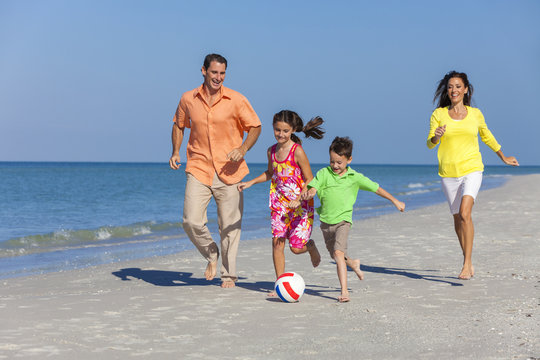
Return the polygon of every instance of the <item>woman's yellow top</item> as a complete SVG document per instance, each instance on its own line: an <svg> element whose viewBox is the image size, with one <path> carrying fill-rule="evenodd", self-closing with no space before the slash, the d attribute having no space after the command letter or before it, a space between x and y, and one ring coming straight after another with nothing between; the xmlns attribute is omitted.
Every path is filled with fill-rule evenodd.
<svg viewBox="0 0 540 360"><path fill-rule="evenodd" d="M467 110L467 116L461 120L455 120L450 117L448 113L448 107L435 109L430 120L430 129L427 141L427 147L431 149L438 145L431 142L431 138L435 135L435 131L437 127L446 125L446 130L440 141L438 152L439 170L440 177L460 177L476 171L483 171L484 167L479 147L478 138L479 133L482 141L496 153L501 147L486 125L484 117L479 109L466 106Z"/></svg>

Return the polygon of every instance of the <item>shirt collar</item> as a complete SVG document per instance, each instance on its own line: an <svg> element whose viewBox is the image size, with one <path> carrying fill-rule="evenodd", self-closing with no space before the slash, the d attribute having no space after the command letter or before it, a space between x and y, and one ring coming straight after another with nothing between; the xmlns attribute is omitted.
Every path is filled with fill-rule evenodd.
<svg viewBox="0 0 540 360"><path fill-rule="evenodd" d="M220 93L218 99L224 98L231 99L232 95L232 90L222 85L220 89ZM200 94L200 96L204 98L203 88L203 84L201 84L195 91L193 95L195 97Z"/></svg>
<svg viewBox="0 0 540 360"><path fill-rule="evenodd" d="M347 172L342 176L340 176L334 172L330 166L328 166L328 170L331 174L333 176L336 178L343 178L349 176L354 175L354 170L349 166L347 166Z"/></svg>

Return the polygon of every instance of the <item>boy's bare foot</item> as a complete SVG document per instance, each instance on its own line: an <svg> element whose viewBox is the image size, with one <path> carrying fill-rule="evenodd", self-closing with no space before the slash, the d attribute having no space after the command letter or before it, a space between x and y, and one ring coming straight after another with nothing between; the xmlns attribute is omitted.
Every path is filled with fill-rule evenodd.
<svg viewBox="0 0 540 360"><path fill-rule="evenodd" d="M313 267L317 267L320 263L321 261L321 257L319 252L313 239L310 239L306 245L311 258L311 260Z"/></svg>
<svg viewBox="0 0 540 360"><path fill-rule="evenodd" d="M217 271L217 261L213 262L208 262L208 264L204 273L206 280L212 280L215 278Z"/></svg>
<svg viewBox="0 0 540 360"><path fill-rule="evenodd" d="M352 262L353 266L351 267L352 269L356 274L360 280L363 280L364 278L364 273L361 271L360 266L360 260L358 259L354 259L356 260L352 260Z"/></svg>
<svg viewBox="0 0 540 360"><path fill-rule="evenodd" d="M346 293L342 293L338 298L338 302L343 303L349 302L350 301L349 294L347 291Z"/></svg>
<svg viewBox="0 0 540 360"><path fill-rule="evenodd" d="M235 287L235 282L231 280L224 280L226 281L222 281L221 286L223 288L231 288Z"/></svg>

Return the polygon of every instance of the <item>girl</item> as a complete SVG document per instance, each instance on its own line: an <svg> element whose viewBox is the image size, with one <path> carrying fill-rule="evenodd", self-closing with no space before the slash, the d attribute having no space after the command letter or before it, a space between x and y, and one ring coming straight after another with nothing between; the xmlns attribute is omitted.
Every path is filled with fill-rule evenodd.
<svg viewBox="0 0 540 360"><path fill-rule="evenodd" d="M504 155L499 144L488 128L480 110L470 106L473 89L466 74L453 71L448 73L439 83L435 93L434 102L438 100L438 107L432 114L430 122L430 129L426 145L431 149L440 143L438 151L439 169L439 174L442 178L441 183L454 219L454 226L464 257L463 266L458 279L469 280L474 274L474 268L472 264L472 253L474 234L474 228L471 215L474 202L479 190L482 181L483 165L478 142L478 133L483 142L495 152L505 164L515 166L519 165L515 157L508 157Z"/></svg>
<svg viewBox="0 0 540 360"><path fill-rule="evenodd" d="M288 238L291 251L296 254L309 252L313 267L319 266L320 260L320 255L314 241L310 239L314 215L314 205L313 200L300 200L301 195L306 191L306 187L313 177L308 159L301 145L301 140L294 133L300 131L304 132L305 136L319 139L323 137L324 132L320 126L324 122L320 116L312 119L304 126L302 120L298 114L289 110L283 110L274 115L273 122L274 135L277 143L267 149L268 169L257 177L249 181L238 184L238 188L240 192L256 184L271 180L269 203L271 211L273 258L276 278L285 273L285 257L284 252L285 242Z"/></svg>

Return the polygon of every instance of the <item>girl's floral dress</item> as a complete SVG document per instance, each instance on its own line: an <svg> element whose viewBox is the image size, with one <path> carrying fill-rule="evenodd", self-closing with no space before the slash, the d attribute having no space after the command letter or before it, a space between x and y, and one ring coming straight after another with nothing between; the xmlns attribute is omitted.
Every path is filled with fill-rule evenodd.
<svg viewBox="0 0 540 360"><path fill-rule="evenodd" d="M289 203L299 197L305 182L301 169L296 163L294 159L295 150L301 145L295 144L292 146L286 159L282 162L277 161L275 153L277 145L276 143L271 150L271 155L273 170L273 176L271 182L269 201L269 206L271 210L272 232L272 236L276 238L288 238L290 246L296 248L303 248L305 244L309 241L311 234L314 216L314 204L313 199L305 201L301 201L301 205L295 209L289 209Z"/></svg>

